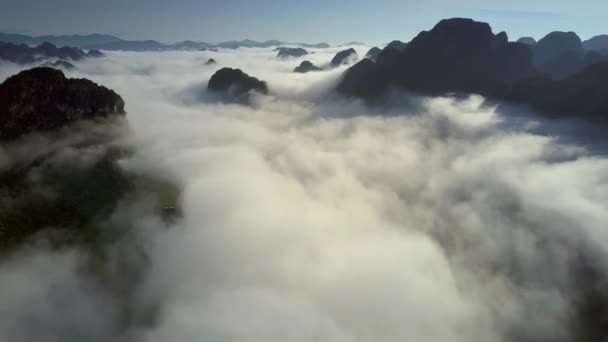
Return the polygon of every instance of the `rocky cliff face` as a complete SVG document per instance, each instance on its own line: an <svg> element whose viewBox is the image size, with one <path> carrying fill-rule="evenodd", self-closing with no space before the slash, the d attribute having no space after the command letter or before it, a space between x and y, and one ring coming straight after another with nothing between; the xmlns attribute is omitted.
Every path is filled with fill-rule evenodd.
<svg viewBox="0 0 608 342"><path fill-rule="evenodd" d="M0 140L12 140L31 132L52 130L80 120L87 120L114 115L125 115L123 99L113 91L86 79L67 79L62 71L53 68L41 67L23 71L7 79L0 87Z"/></svg>

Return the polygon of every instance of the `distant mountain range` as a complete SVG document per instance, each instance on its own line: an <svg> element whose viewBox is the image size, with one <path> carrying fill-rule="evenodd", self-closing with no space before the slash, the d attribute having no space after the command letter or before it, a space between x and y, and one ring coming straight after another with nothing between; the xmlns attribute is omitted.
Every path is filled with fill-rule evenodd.
<svg viewBox="0 0 608 342"><path fill-rule="evenodd" d="M16 34L10 34L0 33L0 42L5 42L17 44L38 45L48 42L58 46L64 46L77 47L83 49L135 51L159 51L182 50L209 50L222 48L225 49L235 49L243 47L258 48L263 48L287 45L299 46L306 48L329 48L331 45L324 43L313 44L299 43L292 43L275 40L270 40L262 42L250 40L236 40L217 43L213 43L189 41L184 41L171 44L167 44L152 40L124 40L115 36L102 34L76 35L60 35L32 36Z"/></svg>

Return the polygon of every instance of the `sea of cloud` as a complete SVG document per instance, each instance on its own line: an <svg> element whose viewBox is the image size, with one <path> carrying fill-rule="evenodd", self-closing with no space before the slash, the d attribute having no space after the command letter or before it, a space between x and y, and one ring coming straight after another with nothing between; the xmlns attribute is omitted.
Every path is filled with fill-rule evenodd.
<svg viewBox="0 0 608 342"><path fill-rule="evenodd" d="M396 92L395 103L407 96L415 105L378 108L337 96L331 92L345 68L302 74L292 72L302 59L277 59L271 49L242 49L216 52L108 53L107 58L84 61L67 76L89 78L118 92L126 101L134 153L119 164L128 172L160 178L179 187L182 217L168 224L141 202L121 206L114 215L130 224L134 233L115 247L102 278L82 271L81 252L73 250L24 249L0 262L0 332L7 341L189 341L325 341L329 342L426 341L569 341L577 334L577 318L588 287L608 273L608 158L573 137L566 141L541 118L524 114L510 116L478 96L427 98ZM205 94L206 83L217 68L233 66L268 82L270 96L255 96L250 106L216 102ZM320 66L328 63L338 49L318 50L305 58ZM119 265L126 263L139 271L136 278ZM204 65L209 57L218 61L216 66Z"/></svg>

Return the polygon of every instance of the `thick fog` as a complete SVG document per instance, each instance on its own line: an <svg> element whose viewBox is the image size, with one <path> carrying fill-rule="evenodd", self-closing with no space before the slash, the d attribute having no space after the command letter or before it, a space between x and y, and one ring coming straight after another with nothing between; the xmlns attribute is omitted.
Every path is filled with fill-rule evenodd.
<svg viewBox="0 0 608 342"><path fill-rule="evenodd" d="M16 252L0 264L0 331L5 341L133 341L142 342L239 341L256 342L293 341L362 342L395 341L571 341L578 313L589 280L578 274L587 269L601 279L607 272L608 230L608 159L582 142L557 135L556 122L547 123L521 108L499 109L477 96L426 98L394 92L395 106L374 107L333 95L331 91L346 67L300 75L292 72L302 59L277 59L269 48L213 52L107 53L108 57L77 63L78 70L65 72L69 77L85 77L116 90L125 100L130 131L125 138L134 152L119 163L125 171L167 181L180 189L181 216L169 222L162 220L145 199L125 201L111 217L131 226L132 234L113 246L102 276L83 271L82 251L46 248L43 242ZM250 106L220 102L205 93L207 81L216 70L227 65L269 82L270 96L255 95ZM26 157L27 147L7 146L0 149L0 167ZM319 50L305 58L320 66L327 64L339 49ZM219 65L204 65L212 57Z"/></svg>

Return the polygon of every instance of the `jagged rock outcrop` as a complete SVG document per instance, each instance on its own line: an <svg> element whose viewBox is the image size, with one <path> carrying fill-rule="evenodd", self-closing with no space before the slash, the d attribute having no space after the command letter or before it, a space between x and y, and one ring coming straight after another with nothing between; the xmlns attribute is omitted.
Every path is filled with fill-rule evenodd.
<svg viewBox="0 0 608 342"><path fill-rule="evenodd" d="M313 71L320 71L321 69L315 66L312 62L308 61L303 61L299 66L294 69L294 72L299 73L305 73Z"/></svg>
<svg viewBox="0 0 608 342"><path fill-rule="evenodd" d="M75 65L67 61L63 60L57 60L59 61L51 62L47 62L40 66L45 67L58 68L61 69L70 70L75 68Z"/></svg>
<svg viewBox="0 0 608 342"><path fill-rule="evenodd" d="M211 58L204 64L209 65L213 65L217 64L216 60L212 58Z"/></svg>
<svg viewBox="0 0 608 342"><path fill-rule="evenodd" d="M248 94L253 91L263 94L268 94L268 88L266 82L260 80L254 77L248 75L239 69L223 68L214 73L208 83L208 90L214 92L229 96L232 100L245 100Z"/></svg>
<svg viewBox="0 0 608 342"><path fill-rule="evenodd" d="M53 58L76 61L82 60L88 56L83 50L77 48L67 47L57 47L54 45L46 42L36 47L30 47L26 45L17 45L9 43L0 43L0 59L19 64L31 64L35 63L41 59L48 58Z"/></svg>
<svg viewBox="0 0 608 342"><path fill-rule="evenodd" d="M378 57L382 51L383 50L377 47L373 47L366 53L365 58L367 58L373 61L376 61Z"/></svg>
<svg viewBox="0 0 608 342"><path fill-rule="evenodd" d="M77 121L93 119L115 115L125 115L124 102L120 96L111 90L86 79L67 79L62 71L53 68L39 67L24 71L8 78L4 83L0 84L0 140L13 140L31 132L53 130Z"/></svg>
<svg viewBox="0 0 608 342"><path fill-rule="evenodd" d="M344 50L337 53L331 61L330 64L333 67L337 67L343 65L349 64L354 59L358 58L358 56L356 52L353 48L349 48L351 49Z"/></svg>
<svg viewBox="0 0 608 342"><path fill-rule="evenodd" d="M494 35L488 24L466 19L457 18L440 21L431 31L423 31L407 45L403 51L399 52L392 49L384 49L375 64L362 61L363 65L353 67L347 71L343 80L337 88L345 94L371 94L376 96L382 94L382 90L392 85L424 93L437 94L453 92L477 93L494 96L505 95L512 83L535 74L531 53L526 45L519 43L509 43L505 34ZM375 75L370 85L368 78L357 73Z"/></svg>
<svg viewBox="0 0 608 342"><path fill-rule="evenodd" d="M281 58L296 57L300 57L304 56L308 54L308 51L302 48L289 48L281 47L274 50L278 51L277 57Z"/></svg>
<svg viewBox="0 0 608 342"><path fill-rule="evenodd" d="M531 46L536 44L536 40L532 37L522 37L518 39L517 42L525 44Z"/></svg>

